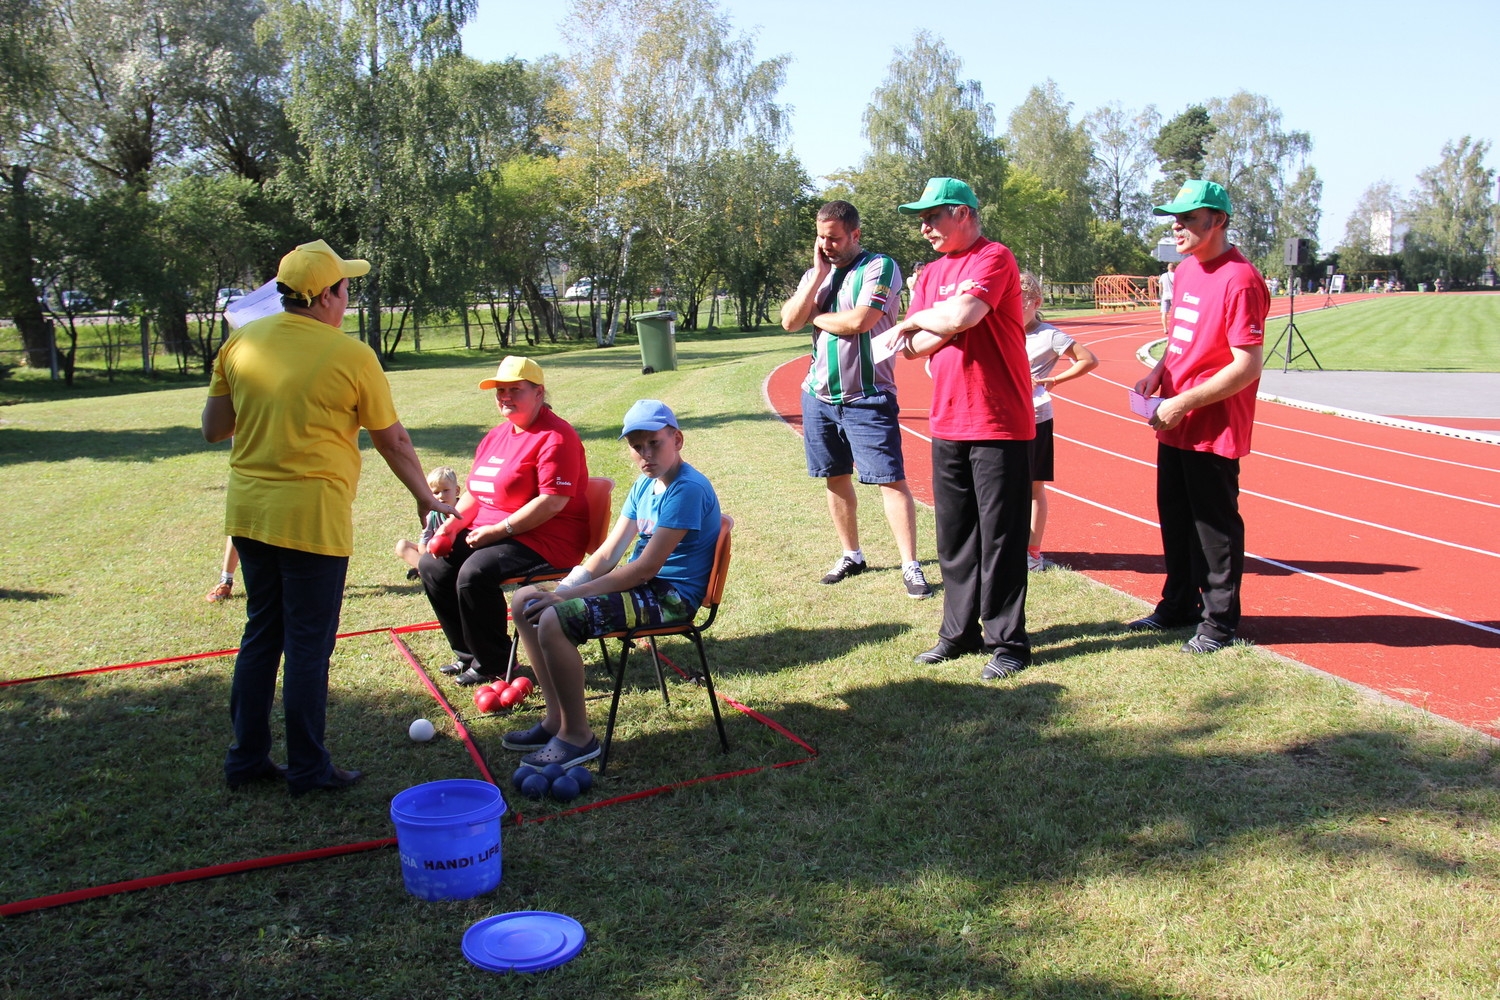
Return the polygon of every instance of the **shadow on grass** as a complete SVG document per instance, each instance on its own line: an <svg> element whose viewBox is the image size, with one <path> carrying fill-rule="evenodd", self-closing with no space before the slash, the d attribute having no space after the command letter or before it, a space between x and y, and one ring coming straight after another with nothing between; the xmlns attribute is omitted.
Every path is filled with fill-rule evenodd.
<svg viewBox="0 0 1500 1000"><path fill-rule="evenodd" d="M578 918L591 933L586 951L565 972L525 982L530 997L685 995L731 995L751 981L757 994L853 996L1078 996L1146 999L1179 995L1142 982L1152 971L1136 965L1129 981L1083 971L1102 927L1066 900L1100 879L1205 881L1205 893L1244 856L1270 851L1281 867L1348 872L1350 860L1371 856L1424 876L1446 878L1469 861L1372 819L1451 810L1454 795L1480 816L1495 812L1490 750L1437 745L1377 726L1299 738L1258 750L1212 736L1243 723L1264 693L1230 686L1195 699L1168 724L1080 721L1069 687L1029 672L1018 683L986 685L941 667L921 677L835 691L836 699L755 705L821 750L816 762L506 831L502 887L478 900L429 904L405 896L391 851L94 901L7 922L8 952L28 956L0 978L18 995L43 996L86 978L93 996L224 996L251 983L266 994L404 997L480 992L496 980L463 964L456 940L473 920L510 909L556 909ZM364 685L342 649L328 731L336 758L371 775L352 791L294 801L270 786L235 795L222 789L228 662L26 686L0 698L0 747L9 777L0 794L9 864L0 884L5 901L145 874L390 835L385 812L393 792L417 782L474 773L456 740L414 744L403 735L414 702ZM731 754L719 754L702 690L677 684L671 710L661 706L644 659L633 655L637 677L598 797L801 755L800 749L731 711ZM889 642L898 626L827 635L810 628L789 635L793 664L815 665L861 642ZM709 643L721 687L765 654L765 637ZM509 758L494 747L502 719L475 728L502 781Z"/></svg>
<svg viewBox="0 0 1500 1000"><path fill-rule="evenodd" d="M46 591L23 590L7 588L0 588L0 601L33 602L51 600L63 596L59 593Z"/></svg>
<svg viewBox="0 0 1500 1000"><path fill-rule="evenodd" d="M13 465L30 462L63 462L81 458L96 461L130 463L174 458L215 448L223 448L227 459L228 445L210 445L204 442L201 432L197 427L169 427L145 430L41 430L24 427L10 427L0 437L0 465Z"/></svg>

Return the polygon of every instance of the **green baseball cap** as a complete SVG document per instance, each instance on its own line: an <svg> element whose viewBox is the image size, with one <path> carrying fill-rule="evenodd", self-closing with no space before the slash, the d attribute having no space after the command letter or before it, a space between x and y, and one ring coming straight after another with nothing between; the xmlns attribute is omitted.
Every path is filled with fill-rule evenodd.
<svg viewBox="0 0 1500 1000"><path fill-rule="evenodd" d="M1172 202L1154 208L1153 213L1158 216L1184 214L1199 208L1208 208L1221 211L1228 215L1232 214L1230 201L1226 190L1220 185L1209 180L1186 180Z"/></svg>
<svg viewBox="0 0 1500 1000"><path fill-rule="evenodd" d="M928 181L920 199L914 202L898 206L898 211L904 214L915 214L928 209L945 205L965 205L977 211L978 207L977 199L972 189L967 183L952 177L934 177Z"/></svg>

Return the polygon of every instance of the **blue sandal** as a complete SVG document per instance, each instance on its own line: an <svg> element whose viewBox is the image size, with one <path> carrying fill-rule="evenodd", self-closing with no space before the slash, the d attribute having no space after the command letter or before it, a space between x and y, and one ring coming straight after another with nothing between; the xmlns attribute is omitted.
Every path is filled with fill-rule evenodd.
<svg viewBox="0 0 1500 1000"><path fill-rule="evenodd" d="M602 749L597 737L592 737L586 746L576 746L557 737L552 737L543 748L522 758L522 763L538 768L553 764L557 764L565 769L582 764L599 756Z"/></svg>
<svg viewBox="0 0 1500 1000"><path fill-rule="evenodd" d="M543 724L539 722L529 729L507 733L502 737L502 746L507 749L517 751L537 751L543 749L554 738L554 734L544 729Z"/></svg>

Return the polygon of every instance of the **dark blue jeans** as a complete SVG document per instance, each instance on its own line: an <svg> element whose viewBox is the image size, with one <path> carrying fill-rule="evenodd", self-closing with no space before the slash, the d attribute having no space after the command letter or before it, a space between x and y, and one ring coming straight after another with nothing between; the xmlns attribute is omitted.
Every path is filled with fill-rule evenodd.
<svg viewBox="0 0 1500 1000"><path fill-rule="evenodd" d="M235 664L230 703L235 739L225 758L225 776L232 784L261 770L269 758L272 741L270 724L278 669L284 657L283 702L286 736L289 787L296 789L317 786L332 775L331 757L324 746L329 662L337 634L348 559L284 548L237 536L235 540L247 593L247 623Z"/></svg>

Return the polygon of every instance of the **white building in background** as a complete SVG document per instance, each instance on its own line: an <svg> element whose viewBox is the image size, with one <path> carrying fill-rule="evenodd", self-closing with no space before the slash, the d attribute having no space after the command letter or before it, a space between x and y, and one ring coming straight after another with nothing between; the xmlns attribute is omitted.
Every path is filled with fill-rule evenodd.
<svg viewBox="0 0 1500 1000"><path fill-rule="evenodd" d="M1370 220L1370 252L1379 255L1388 255L1400 252L1405 235L1409 228L1407 224L1396 221L1395 214L1391 209L1373 211Z"/></svg>
<svg viewBox="0 0 1500 1000"><path fill-rule="evenodd" d="M1370 249L1374 254L1390 255L1393 251L1392 242L1393 214L1390 210L1378 211L1371 213L1370 224Z"/></svg>

